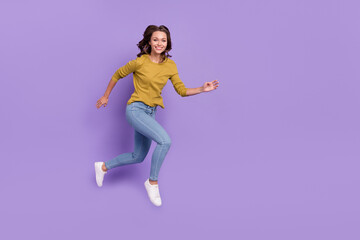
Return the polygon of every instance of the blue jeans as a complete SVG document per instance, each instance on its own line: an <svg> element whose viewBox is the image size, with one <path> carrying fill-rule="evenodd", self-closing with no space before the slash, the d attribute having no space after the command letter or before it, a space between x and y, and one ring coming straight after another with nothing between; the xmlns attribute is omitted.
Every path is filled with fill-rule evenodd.
<svg viewBox="0 0 360 240"><path fill-rule="evenodd" d="M157 182L160 168L167 153L171 145L171 140L169 136L162 126L155 120L155 115L157 110L157 106L153 107L149 106L142 102L136 101L126 106L126 118L129 123L135 130L134 136L135 138L134 151L130 153L124 153L119 155L111 160L105 162L106 169L111 169L119 166L136 163L141 163L145 158L150 149L151 141L154 140L157 144L152 156L150 175L149 179Z"/></svg>

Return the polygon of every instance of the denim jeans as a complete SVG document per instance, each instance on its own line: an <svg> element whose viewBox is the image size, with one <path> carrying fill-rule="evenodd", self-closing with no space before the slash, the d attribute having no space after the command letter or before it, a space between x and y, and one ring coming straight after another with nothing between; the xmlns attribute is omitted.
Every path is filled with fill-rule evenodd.
<svg viewBox="0 0 360 240"><path fill-rule="evenodd" d="M135 130L134 136L135 140L134 147L134 151L130 153L124 153L104 163L107 169L111 169L119 166L136 163L141 163L145 158L149 151L152 140L154 140L157 144L152 156L151 163L150 175L149 179L154 181L158 180L159 171L165 157L171 145L171 140L169 136L162 126L155 120L156 111L157 106L153 107L149 106L142 102L136 101L126 106L126 118L129 123Z"/></svg>

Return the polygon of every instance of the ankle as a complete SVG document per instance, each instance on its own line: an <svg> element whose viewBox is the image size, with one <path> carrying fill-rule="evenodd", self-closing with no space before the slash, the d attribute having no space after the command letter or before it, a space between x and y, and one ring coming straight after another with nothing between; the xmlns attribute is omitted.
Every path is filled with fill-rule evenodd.
<svg viewBox="0 0 360 240"><path fill-rule="evenodd" d="M149 183L152 185L158 185L158 181L154 181L149 179Z"/></svg>
<svg viewBox="0 0 360 240"><path fill-rule="evenodd" d="M102 170L106 172L107 170L105 164L106 163L103 163L102 168Z"/></svg>

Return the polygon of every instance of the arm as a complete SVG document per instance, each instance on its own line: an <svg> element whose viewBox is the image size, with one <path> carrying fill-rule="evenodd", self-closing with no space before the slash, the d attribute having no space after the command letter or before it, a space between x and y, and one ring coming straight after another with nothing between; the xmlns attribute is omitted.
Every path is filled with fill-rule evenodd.
<svg viewBox="0 0 360 240"><path fill-rule="evenodd" d="M105 108L108 102L108 99L111 92L118 81L119 79L123 78L129 74L135 71L137 66L137 59L136 59L128 62L127 64L120 68L115 72L110 80L110 81L104 94L97 102L96 107L99 109L103 104Z"/></svg>
<svg viewBox="0 0 360 240"><path fill-rule="evenodd" d="M214 90L219 86L219 82L216 80L215 80L211 82L205 82L203 86L202 87L194 88L187 88L186 92L186 96L188 96L198 94L204 92L208 92Z"/></svg>
<svg viewBox="0 0 360 240"><path fill-rule="evenodd" d="M110 81L104 94L105 97L108 98L109 98L109 96L115 85L116 85L117 81L115 81L112 79L110 79Z"/></svg>
<svg viewBox="0 0 360 240"><path fill-rule="evenodd" d="M181 80L179 76L177 68L175 63L175 73L174 75L170 77L170 79L176 91L180 96L184 97L198 94L204 92L206 92L214 90L218 87L218 82L219 81L215 80L211 82L205 82L203 86L202 87L194 88L186 88L184 84Z"/></svg>
<svg viewBox="0 0 360 240"><path fill-rule="evenodd" d="M99 109L103 104L105 108L108 102L108 99L111 92L115 85L116 85L117 81L113 80L114 79L111 79L104 94L97 102L96 107Z"/></svg>
<svg viewBox="0 0 360 240"><path fill-rule="evenodd" d="M187 88L186 92L186 96L189 96L198 94L204 92L203 87L200 87L196 88Z"/></svg>

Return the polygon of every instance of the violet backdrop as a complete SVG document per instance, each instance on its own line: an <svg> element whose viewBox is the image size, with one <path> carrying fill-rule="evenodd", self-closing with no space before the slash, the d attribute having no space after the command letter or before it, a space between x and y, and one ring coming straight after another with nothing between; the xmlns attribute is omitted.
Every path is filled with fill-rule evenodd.
<svg viewBox="0 0 360 240"><path fill-rule="evenodd" d="M359 151L360 117L359 110L360 2L353 0L306 0L172 1L86 1L82 0L48 1L5 1L0 2L1 50L0 58L1 98L1 187L0 222L2 239L244 239L248 240L273 239L279 240L360 239ZM125 105L133 91L132 74L119 81L111 94L107 108L96 109L95 103L104 93L111 76L117 69L136 57L138 44L146 27L151 24L166 25L170 30L173 43L172 58L177 64L180 76L187 88L198 87L207 81L219 79L220 87L214 91L184 98L178 96L169 80L163 91L165 109L159 108L157 118L172 138L172 145L160 171L159 183L163 204L159 209L148 200L143 184L149 174L151 156L156 143L152 143L149 154L143 163L113 169L106 174L103 188L98 188L95 182L93 162L108 160L122 153L133 151L133 130L125 119Z"/></svg>

